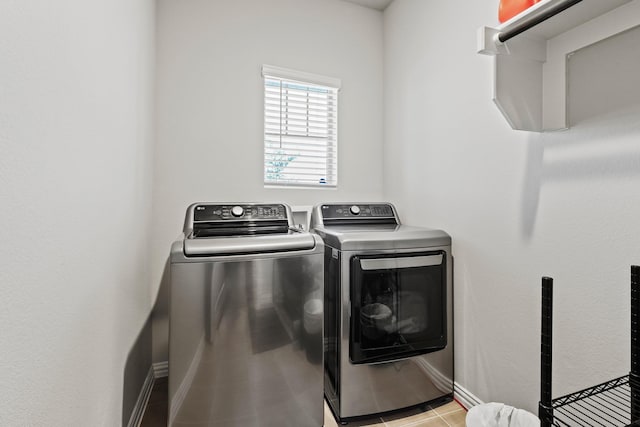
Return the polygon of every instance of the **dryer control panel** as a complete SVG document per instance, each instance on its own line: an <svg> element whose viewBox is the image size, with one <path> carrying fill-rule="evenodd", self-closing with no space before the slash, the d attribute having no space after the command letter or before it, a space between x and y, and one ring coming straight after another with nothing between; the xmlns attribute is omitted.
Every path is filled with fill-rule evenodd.
<svg viewBox="0 0 640 427"><path fill-rule="evenodd" d="M357 220L361 219L365 220L378 219L397 219L392 205L384 203L372 204L325 204L321 206L321 213L324 221L338 219L350 219Z"/></svg>

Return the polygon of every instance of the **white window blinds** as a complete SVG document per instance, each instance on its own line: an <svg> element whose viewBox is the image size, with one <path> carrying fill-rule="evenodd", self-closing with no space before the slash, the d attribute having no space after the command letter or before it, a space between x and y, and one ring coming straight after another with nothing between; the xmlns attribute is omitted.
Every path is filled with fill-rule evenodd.
<svg viewBox="0 0 640 427"><path fill-rule="evenodd" d="M319 186L337 187L337 125L339 80L307 73L263 65L264 90L264 185L305 186Z"/></svg>

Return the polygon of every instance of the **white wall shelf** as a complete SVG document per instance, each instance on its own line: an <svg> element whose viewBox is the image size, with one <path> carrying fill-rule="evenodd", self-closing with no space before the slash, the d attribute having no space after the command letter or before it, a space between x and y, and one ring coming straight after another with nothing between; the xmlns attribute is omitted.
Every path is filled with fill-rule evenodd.
<svg viewBox="0 0 640 427"><path fill-rule="evenodd" d="M605 39L640 25L640 0L583 0L565 10L504 42L499 41L498 37L565 4L569 0L543 0L497 27L481 27L478 32L478 53L494 56L494 85L493 100L513 129L540 132L567 129L567 59L571 53Z"/></svg>

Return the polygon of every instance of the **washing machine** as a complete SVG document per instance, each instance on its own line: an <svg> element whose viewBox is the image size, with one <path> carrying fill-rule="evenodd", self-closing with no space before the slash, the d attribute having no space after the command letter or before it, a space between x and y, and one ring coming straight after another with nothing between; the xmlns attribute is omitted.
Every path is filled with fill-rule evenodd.
<svg viewBox="0 0 640 427"><path fill-rule="evenodd" d="M168 422L169 426L318 427L323 425L323 265L324 246L318 236L294 227L290 206L282 203L195 203L187 208L182 235L171 245L170 270Z"/></svg>
<svg viewBox="0 0 640 427"><path fill-rule="evenodd" d="M335 417L341 422L360 417L450 401L453 396L453 342L452 311L453 303L451 237L442 230L408 226L401 223L395 207L389 203L323 203L312 208L311 227L324 241L325 284L324 288L325 332L324 359L325 397Z"/></svg>

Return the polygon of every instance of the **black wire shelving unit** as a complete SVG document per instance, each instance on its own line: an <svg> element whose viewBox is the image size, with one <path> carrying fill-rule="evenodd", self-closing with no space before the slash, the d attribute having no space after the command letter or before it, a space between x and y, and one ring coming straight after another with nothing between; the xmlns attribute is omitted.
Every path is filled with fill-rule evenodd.
<svg viewBox="0 0 640 427"><path fill-rule="evenodd" d="M542 317L541 340L541 394L538 411L542 427L579 427L586 426L623 427L640 426L640 329L638 324L640 313L640 266L631 266L631 369L629 374L570 394L553 399L551 374L552 368L552 325L553 279L549 277L542 277Z"/></svg>

